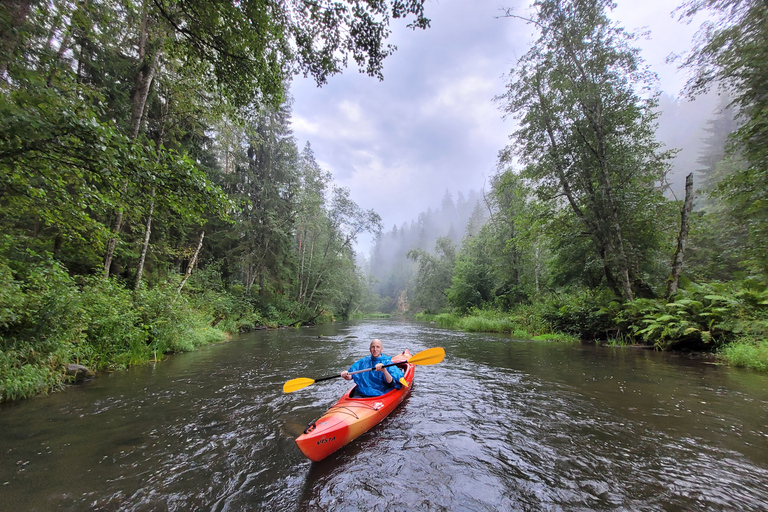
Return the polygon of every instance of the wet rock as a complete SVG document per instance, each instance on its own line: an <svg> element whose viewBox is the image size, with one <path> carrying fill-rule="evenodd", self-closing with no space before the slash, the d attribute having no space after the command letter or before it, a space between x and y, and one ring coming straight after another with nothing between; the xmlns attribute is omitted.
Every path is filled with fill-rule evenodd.
<svg viewBox="0 0 768 512"><path fill-rule="evenodd" d="M66 368L66 374L70 383L78 384L81 383L87 379L93 378L95 376L95 372L83 365L77 364L68 364Z"/></svg>

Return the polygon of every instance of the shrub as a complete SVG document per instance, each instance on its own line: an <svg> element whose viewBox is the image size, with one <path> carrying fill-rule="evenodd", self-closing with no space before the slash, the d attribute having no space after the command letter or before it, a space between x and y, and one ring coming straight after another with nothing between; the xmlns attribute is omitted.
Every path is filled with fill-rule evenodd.
<svg viewBox="0 0 768 512"><path fill-rule="evenodd" d="M768 371L768 339L764 338L760 339L756 339L748 337L741 337L734 342L723 347L720 354L723 359L733 366L753 369L763 371Z"/></svg>
<svg viewBox="0 0 768 512"><path fill-rule="evenodd" d="M606 338L615 326L612 311L616 306L612 292L602 289L598 289L565 294L553 295L544 300L540 312L541 319L548 324L553 332L564 332L585 339Z"/></svg>
<svg viewBox="0 0 768 512"><path fill-rule="evenodd" d="M624 305L615 318L624 331L659 349L680 348L706 349L713 348L737 339L742 336L765 337L768 333L768 292L761 283L751 280L739 282L699 284L691 283L677 293L671 301L661 300L639 299Z"/></svg>
<svg viewBox="0 0 768 512"><path fill-rule="evenodd" d="M91 349L77 356L78 361L96 370L123 368L149 359L151 351L147 345L148 333L141 327L142 319L141 311L135 307L132 293L114 279L104 280L101 276L92 276L85 279L78 303L78 310L86 320L86 340Z"/></svg>

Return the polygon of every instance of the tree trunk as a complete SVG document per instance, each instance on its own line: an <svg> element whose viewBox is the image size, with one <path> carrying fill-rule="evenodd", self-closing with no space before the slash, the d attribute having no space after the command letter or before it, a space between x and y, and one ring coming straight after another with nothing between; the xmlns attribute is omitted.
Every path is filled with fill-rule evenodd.
<svg viewBox="0 0 768 512"><path fill-rule="evenodd" d="M692 209L693 197L693 173L690 173L686 178L684 206L681 211L681 224L675 252L672 263L672 268L668 283L666 295L668 299L677 291L682 270L689 229L690 213Z"/></svg>
<svg viewBox="0 0 768 512"><path fill-rule="evenodd" d="M541 265L540 242L538 238L535 245L535 264L534 268L535 286L536 293L539 294L540 292L540 272L541 274L540 267Z"/></svg>
<svg viewBox="0 0 768 512"><path fill-rule="evenodd" d="M550 108L540 86L537 86L538 99L542 109L547 109L544 113L545 128L552 152L555 156L554 169L559 183L573 212L584 226L585 230L589 235L603 264L604 274L609 286L616 295L622 295L622 290L618 285L611 269L609 259L614 250L609 236L601 231L600 226L586 215L580 206L566 174L563 163L559 162L557 157L562 154L554 128L551 122ZM594 198L594 191L590 189L590 193Z"/></svg>
<svg viewBox="0 0 768 512"><path fill-rule="evenodd" d="M192 258L188 266L186 274L179 286L177 290L178 295L189 278L197 261L198 256L202 246L204 237L204 231L202 231L199 240L198 245Z"/></svg>
<svg viewBox="0 0 768 512"><path fill-rule="evenodd" d="M153 186L151 193L151 200L145 230L145 234L135 282L134 289L138 289L141 283L144 265L150 239L152 219L154 208L155 189Z"/></svg>
<svg viewBox="0 0 768 512"><path fill-rule="evenodd" d="M140 132L141 122L146 106L148 96L157 66L161 52L161 47L155 48L150 56L149 29L149 10L145 1L143 8L138 49L139 64L139 68L134 79L134 90L131 99L131 138L135 140Z"/></svg>
<svg viewBox="0 0 768 512"><path fill-rule="evenodd" d="M109 279L112 261L116 247L117 241L117 236L121 229L123 220L123 210L121 207L117 212L114 229L114 236L110 238L107 245L107 249L104 266L104 278ZM127 184L123 188L123 192L127 193Z"/></svg>
<svg viewBox="0 0 768 512"><path fill-rule="evenodd" d="M147 57L149 33L148 22L149 17L147 5L145 1L143 8L141 31L138 49L140 67L134 79L134 90L131 97L131 140L136 140L139 135L149 92L163 46L156 48L149 61ZM111 264L117 242L117 238L122 226L124 213L122 208L118 209L114 230L114 235L108 242L104 265L105 271L105 278L109 277ZM126 183L123 188L123 193L127 193L128 187Z"/></svg>

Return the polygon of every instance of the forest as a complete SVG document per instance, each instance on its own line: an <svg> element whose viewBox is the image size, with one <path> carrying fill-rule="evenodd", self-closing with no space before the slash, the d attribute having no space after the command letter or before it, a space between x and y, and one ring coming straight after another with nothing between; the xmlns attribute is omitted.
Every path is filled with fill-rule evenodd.
<svg viewBox="0 0 768 512"><path fill-rule="evenodd" d="M710 121L695 176L698 196L690 183L681 199L669 193L668 175L675 152L657 141L659 98L631 36L608 19L612 3L604 0L537 0L531 18L515 21L535 26L540 36L510 72L507 88L495 101L516 126L488 189L454 199L447 193L439 211L426 211L417 221L384 232L381 216L363 208L316 162L310 143L299 149L291 133L291 76L311 76L320 86L350 65L382 79L385 59L396 49L387 42L391 22L403 22L416 31L430 27L423 1L361 2L241 0L106 0L82 2L21 0L4 3L0 25L0 402L59 389L81 365L91 371L117 370L218 341L245 329L309 325L369 313L408 313L452 327L508 332L515 336L596 339L615 344L641 343L661 349L718 350L733 364L765 369L768 363L767 136L766 123L767 7L759 1L695 0L680 8L682 18L707 9L719 14L683 64L693 71L687 90L691 98L717 89L723 102ZM378 236L368 259L354 254L355 241L364 232Z"/></svg>
<svg viewBox="0 0 768 512"><path fill-rule="evenodd" d="M699 43L682 64L693 72L686 88L691 99L716 89L721 101L707 124L701 154L686 177L683 197L673 194L670 179L676 148L665 148L658 138L661 95L653 92L655 76L644 64L632 36L608 19L612 2L540 1L533 20L507 15L538 27L539 37L511 71L506 91L497 97L504 114L517 122L508 146L501 151L497 171L483 197L488 219L478 231L477 216L469 218L464 238L458 243L448 234L429 247L415 246L405 254L418 266L410 268L415 278L410 308L422 310L417 316L447 326L473 330L507 332L519 338L592 339L615 345L639 344L661 349L714 351L731 364L765 370L768 366L768 293L765 274L768 270L766 180L768 174L765 75L759 70L768 56L768 7L755 1L693 1L677 10L684 19L708 8L720 15L701 29Z"/></svg>
<svg viewBox="0 0 768 512"><path fill-rule="evenodd" d="M346 318L367 289L366 280L354 263L353 244L361 232L380 230L381 219L374 211L363 210L315 161L310 144L298 149L290 130L290 80L296 73L312 77L319 86L351 64L380 79L384 60L394 49L387 41L390 19L398 19L417 30L429 26L420 1L370 3L181 0L91 1L84 2L23 0L3 3L0 34L0 181L0 337L0 400L13 400L56 389L69 377L65 370L75 364L93 371L116 370L226 338L229 333L261 327L294 326Z"/></svg>

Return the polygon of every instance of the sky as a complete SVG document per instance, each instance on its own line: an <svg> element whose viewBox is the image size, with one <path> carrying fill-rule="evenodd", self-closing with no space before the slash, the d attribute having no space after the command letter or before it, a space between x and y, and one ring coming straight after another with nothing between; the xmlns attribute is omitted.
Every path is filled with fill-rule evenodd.
<svg viewBox="0 0 768 512"><path fill-rule="evenodd" d="M459 192L489 188L490 179L495 173L498 152L505 147L514 128L511 120L504 120L499 103L493 99L505 91L506 76L535 39L534 29L520 20L501 17L507 7L515 14L526 15L528 2L489 0L426 0L426 14L431 20L431 27L425 31L408 29L400 20L392 20L390 41L399 49L384 61L384 81L360 73L353 65L319 89L313 79L295 78L291 90L294 99L292 128L300 149L309 141L319 166L333 175L335 184L351 189L351 197L363 210L374 209L382 218L385 231L416 219L419 213L439 206L447 190L455 200ZM611 17L630 31L651 33L637 43L647 64L659 75L661 89L672 95L680 94L686 75L665 60L671 52L682 53L689 47L697 26L682 24L669 14L677 3L666 0L618 0ZM369 234L358 239L357 252L367 255L373 239Z"/></svg>

